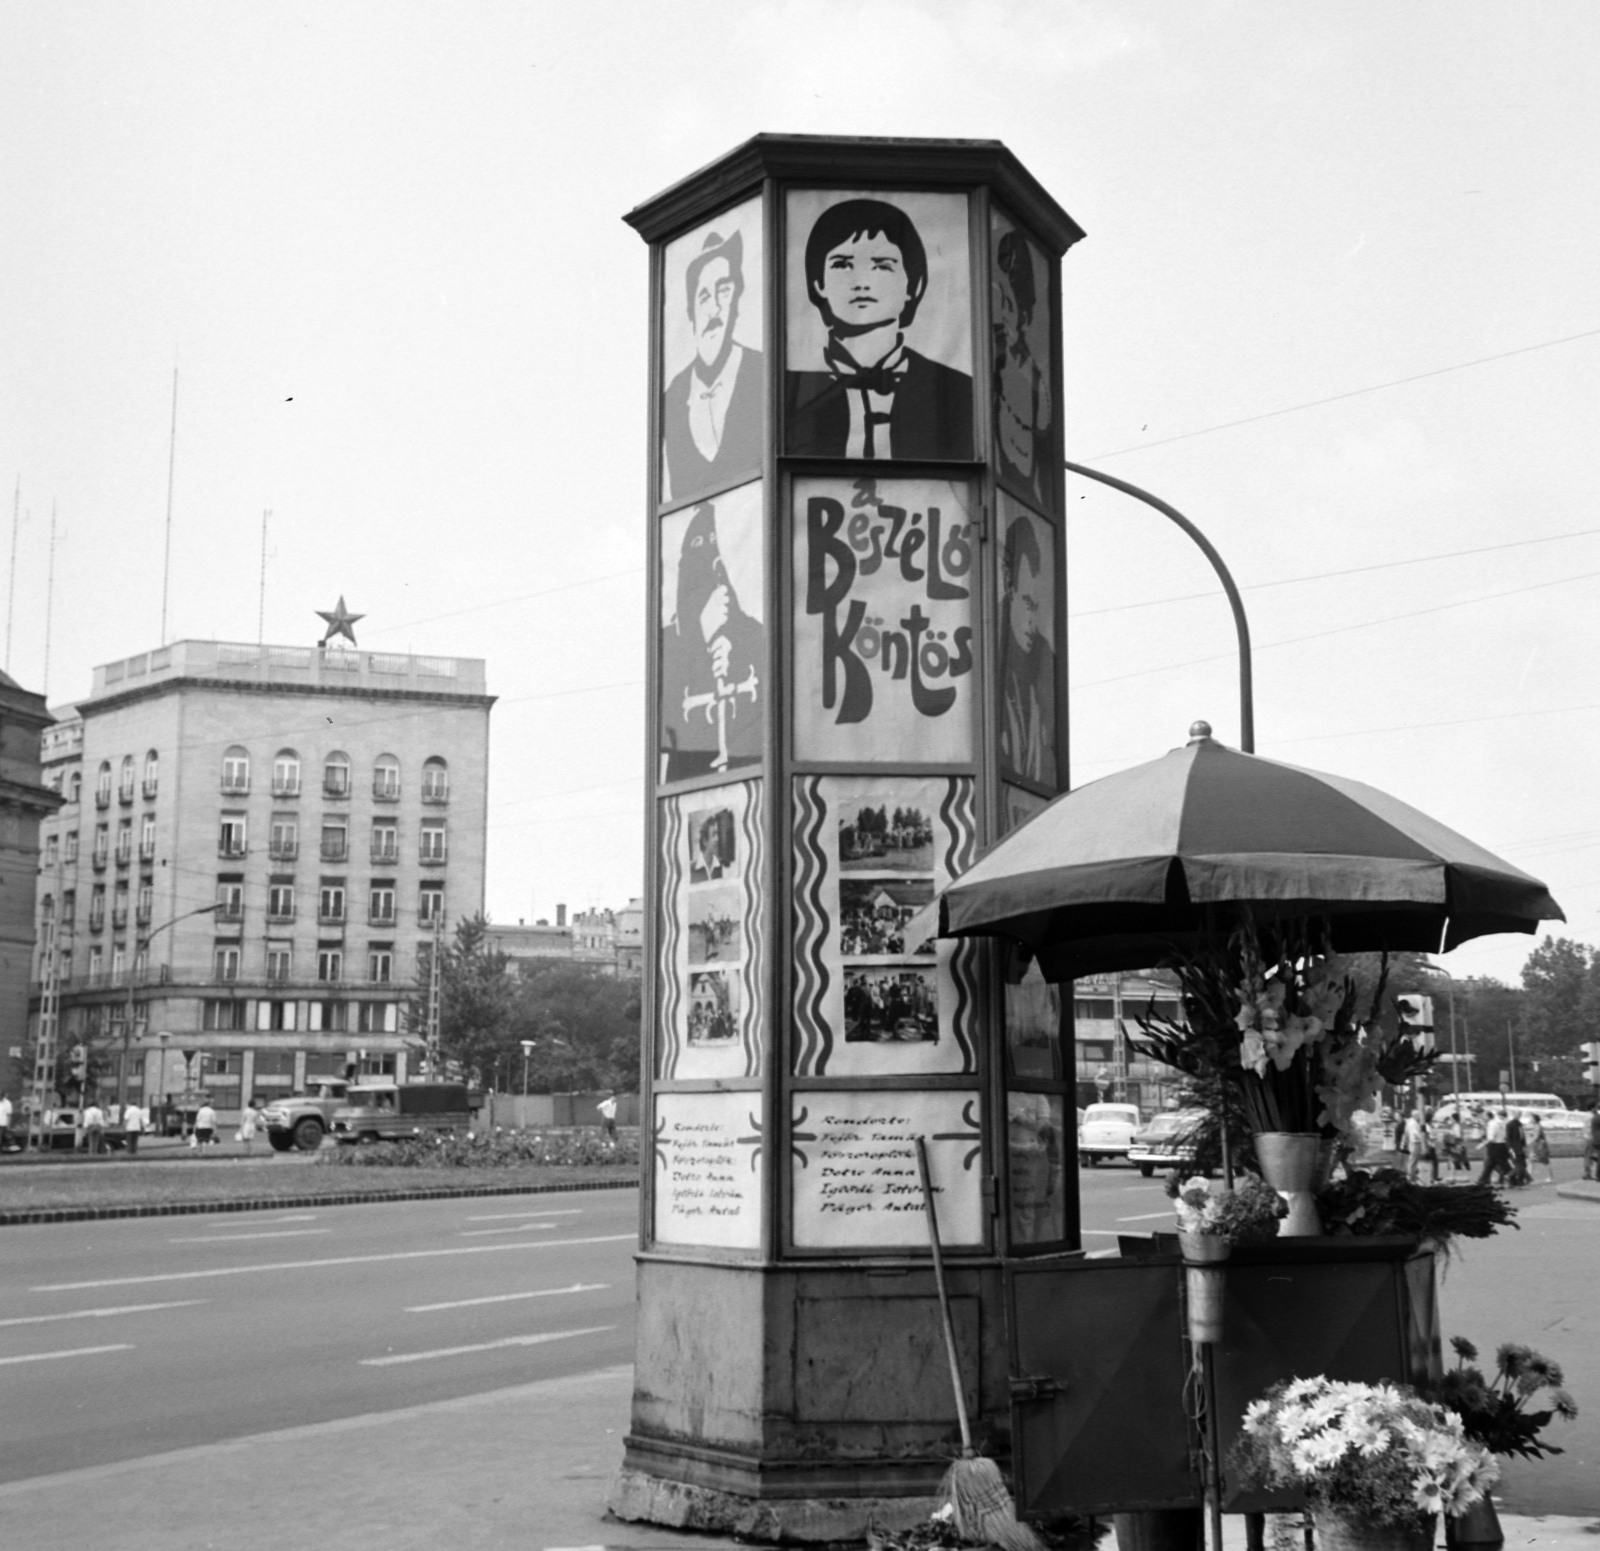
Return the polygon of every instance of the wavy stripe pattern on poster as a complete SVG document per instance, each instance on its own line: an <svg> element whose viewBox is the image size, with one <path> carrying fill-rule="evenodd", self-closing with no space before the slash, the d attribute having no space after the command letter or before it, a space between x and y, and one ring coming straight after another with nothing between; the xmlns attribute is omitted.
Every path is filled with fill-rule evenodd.
<svg viewBox="0 0 1600 1551"><path fill-rule="evenodd" d="M741 825L741 853L743 857L744 959L741 970L743 1017L741 1026L746 1078L759 1076L762 1068L764 1018L763 969L765 952L763 883L764 851L764 784L758 780L745 783L746 800Z"/></svg>
<svg viewBox="0 0 1600 1551"><path fill-rule="evenodd" d="M970 939L962 939L957 942L950 956L950 968L957 999L951 1018L952 1033L962 1054L962 1073L974 1073L979 1070L975 1018L977 1003L977 949ZM976 830L974 804L974 784L970 778L959 777L949 780L940 813L948 843L943 865L946 876L953 880L960 877L973 863L976 853Z"/></svg>
<svg viewBox="0 0 1600 1551"><path fill-rule="evenodd" d="M658 1000L657 1004L655 1076L661 1081L674 1078L682 1048L680 1033L683 997L679 960L681 929L680 908L685 862L683 838L684 818L680 798L669 798L662 802L660 876L658 911L659 938L657 948Z"/></svg>
<svg viewBox="0 0 1600 1551"><path fill-rule="evenodd" d="M820 841L827 810L821 794L822 777L802 777L794 782L794 845L795 993L794 1026L797 1047L794 1054L794 1072L800 1076L825 1076L833 1039L822 1007L830 978L822 957L828 931L828 919L821 894L827 863Z"/></svg>

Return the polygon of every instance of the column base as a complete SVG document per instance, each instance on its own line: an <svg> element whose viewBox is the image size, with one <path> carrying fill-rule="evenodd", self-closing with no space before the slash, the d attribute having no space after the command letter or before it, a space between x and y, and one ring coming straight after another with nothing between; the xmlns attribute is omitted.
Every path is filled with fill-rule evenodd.
<svg viewBox="0 0 1600 1551"><path fill-rule="evenodd" d="M927 1521L940 1504L938 1496L758 1499L718 1489L655 1476L639 1470L624 1468L613 1481L607 1500L608 1512L617 1519L666 1527L741 1536L787 1545L817 1545L865 1539L869 1530L903 1532Z"/></svg>

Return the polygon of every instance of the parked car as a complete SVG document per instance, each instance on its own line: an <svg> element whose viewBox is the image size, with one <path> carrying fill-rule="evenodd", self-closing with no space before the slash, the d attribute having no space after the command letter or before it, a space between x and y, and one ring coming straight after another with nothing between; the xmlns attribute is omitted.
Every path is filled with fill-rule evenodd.
<svg viewBox="0 0 1600 1551"><path fill-rule="evenodd" d="M1088 1106L1078 1132L1078 1150L1081 1164L1089 1166L1098 1164L1102 1159L1127 1157L1135 1133L1140 1125L1140 1114L1136 1105L1120 1103L1097 1103Z"/></svg>
<svg viewBox="0 0 1600 1551"><path fill-rule="evenodd" d="M412 1139L421 1136L463 1133L471 1130L472 1110L467 1085L460 1083L398 1083L390 1081L365 1083L349 1087L344 1104L334 1111L331 1133L340 1144Z"/></svg>
<svg viewBox="0 0 1600 1551"><path fill-rule="evenodd" d="M305 1151L316 1151L331 1128L334 1112L346 1103L349 1084L344 1078L312 1078L305 1089L273 1100L262 1110L270 1146L277 1151L287 1151L293 1147Z"/></svg>
<svg viewBox="0 0 1600 1551"><path fill-rule="evenodd" d="M1137 1131L1128 1152L1129 1161L1137 1166L1144 1177L1151 1177L1157 1169L1183 1168L1193 1165L1194 1148L1190 1137L1205 1117L1205 1112L1198 1110L1163 1111Z"/></svg>

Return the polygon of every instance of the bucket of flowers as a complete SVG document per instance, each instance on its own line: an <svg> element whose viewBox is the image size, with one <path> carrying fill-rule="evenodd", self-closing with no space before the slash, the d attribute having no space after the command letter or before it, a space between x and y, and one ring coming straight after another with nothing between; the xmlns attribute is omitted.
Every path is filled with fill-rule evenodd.
<svg viewBox="0 0 1600 1551"><path fill-rule="evenodd" d="M1470 1341L1456 1335L1450 1339L1458 1361L1431 1390L1432 1397L1460 1417L1466 1437L1498 1456L1518 1456L1535 1459L1564 1450L1539 1438L1544 1428L1552 1419L1572 1420L1578 1415L1576 1403L1565 1389L1561 1367L1523 1344L1503 1343L1496 1352L1494 1377L1488 1380L1477 1364L1478 1350ZM1492 1500L1486 1495L1446 1523L1447 1543L1452 1546L1496 1546L1505 1539Z"/></svg>
<svg viewBox="0 0 1600 1551"><path fill-rule="evenodd" d="M1466 1436L1461 1417L1404 1386L1337 1382L1321 1377L1280 1382L1248 1407L1230 1462L1246 1488L1303 1493L1311 1510L1321 1551L1429 1551L1438 1513L1456 1516L1484 1495L1498 1476L1498 1464L1489 1450Z"/></svg>
<svg viewBox="0 0 1600 1551"><path fill-rule="evenodd" d="M1254 1175L1241 1176L1232 1189L1216 1186L1202 1176L1179 1183L1174 1175L1168 1187L1175 1204L1180 1249L1186 1265L1188 1317L1191 1342L1213 1342L1221 1339L1225 1274L1218 1263L1226 1259L1235 1244L1269 1241L1277 1234L1278 1222L1289 1210L1280 1194Z"/></svg>

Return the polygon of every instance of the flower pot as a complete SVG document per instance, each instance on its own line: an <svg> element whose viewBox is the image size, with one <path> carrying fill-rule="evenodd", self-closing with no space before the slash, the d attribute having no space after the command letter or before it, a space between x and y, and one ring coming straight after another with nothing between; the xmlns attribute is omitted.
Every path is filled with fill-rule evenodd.
<svg viewBox="0 0 1600 1551"><path fill-rule="evenodd" d="M1505 1537L1492 1498L1486 1493L1460 1514L1446 1519L1446 1543L1448 1547L1497 1547L1503 1545Z"/></svg>
<svg viewBox="0 0 1600 1551"><path fill-rule="evenodd" d="M1189 1339L1195 1343L1214 1343L1222 1339L1226 1273L1219 1264L1185 1266Z"/></svg>
<svg viewBox="0 0 1600 1551"><path fill-rule="evenodd" d="M1280 1132L1262 1132L1255 1135L1254 1141L1263 1179L1283 1196L1289 1206L1289 1215L1278 1224L1278 1236L1316 1236L1323 1232L1313 1194L1321 1149L1321 1137L1316 1133Z"/></svg>
<svg viewBox="0 0 1600 1551"><path fill-rule="evenodd" d="M1419 1529L1416 1520L1397 1525L1379 1521L1358 1514L1341 1512L1324 1507L1313 1509L1313 1520L1318 1551L1431 1551L1435 1533L1435 1519L1430 1515Z"/></svg>
<svg viewBox="0 0 1600 1551"><path fill-rule="evenodd" d="M1188 1264L1211 1264L1227 1259L1232 1247L1228 1239L1219 1235L1179 1230L1178 1236L1182 1258Z"/></svg>

